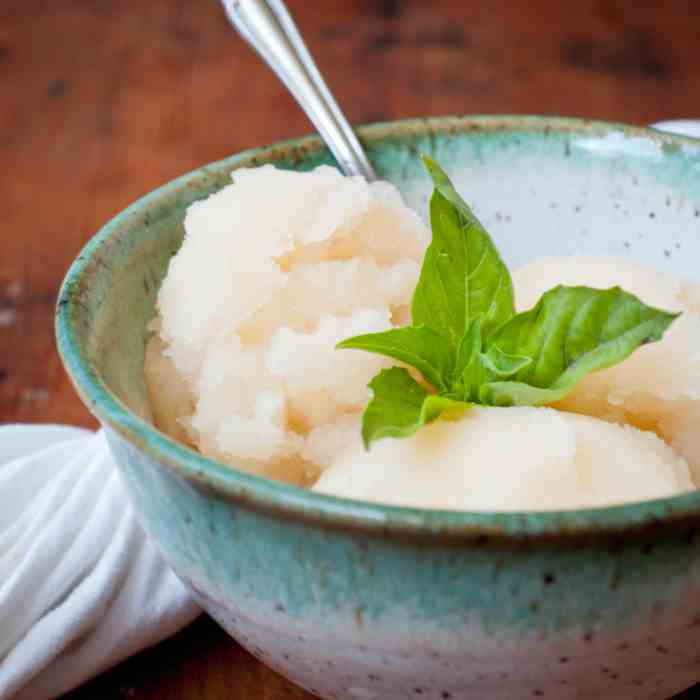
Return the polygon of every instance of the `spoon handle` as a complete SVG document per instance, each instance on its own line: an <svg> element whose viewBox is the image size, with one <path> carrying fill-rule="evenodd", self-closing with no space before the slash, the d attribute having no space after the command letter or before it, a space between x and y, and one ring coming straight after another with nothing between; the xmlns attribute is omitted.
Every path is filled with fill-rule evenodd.
<svg viewBox="0 0 700 700"><path fill-rule="evenodd" d="M360 143L327 87L282 0L222 0L229 20L242 36L258 53L272 69L295 98L323 138L345 174L350 175L361 175L370 181L378 179Z"/></svg>

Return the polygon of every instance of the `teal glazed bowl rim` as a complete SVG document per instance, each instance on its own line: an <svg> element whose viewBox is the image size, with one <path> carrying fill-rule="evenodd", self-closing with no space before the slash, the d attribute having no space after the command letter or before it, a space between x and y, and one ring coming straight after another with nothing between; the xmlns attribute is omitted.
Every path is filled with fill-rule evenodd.
<svg viewBox="0 0 700 700"><path fill-rule="evenodd" d="M78 321L85 313L81 298L89 294L91 277L105 272L99 263L100 251L109 239L120 236L121 227L131 218L193 185L202 175L221 177L233 169L273 161L282 154L301 160L307 155L325 149L319 137L310 136L245 151L195 170L147 194L112 219L87 243L68 271L57 301L56 326L58 352L79 395L97 419L155 461L201 489L245 507L271 512L291 520L314 522L327 527L428 538L438 536L459 539L554 539L597 536L643 531L663 525L700 525L700 490L680 496L602 508L561 511L534 512L448 511L397 507L328 496L240 471L212 460L171 439L128 409L106 386L79 339ZM357 128L361 139L367 142L406 136L528 129L545 134L556 131L595 136L615 132L656 142L668 153L687 145L697 148L697 139L658 132L652 129L606 122L555 117L482 115L478 116L425 118L373 124Z"/></svg>

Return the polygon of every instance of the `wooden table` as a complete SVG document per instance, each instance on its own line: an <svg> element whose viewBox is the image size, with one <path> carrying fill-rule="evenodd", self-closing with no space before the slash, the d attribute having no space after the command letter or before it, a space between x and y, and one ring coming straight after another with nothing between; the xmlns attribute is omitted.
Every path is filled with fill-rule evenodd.
<svg viewBox="0 0 700 700"><path fill-rule="evenodd" d="M57 288L70 261L98 227L134 199L179 174L242 149L311 131L306 119L272 75L230 29L216 0L3 0L0 11L0 421L57 421L89 426L96 425L70 387L54 349L52 317ZM528 0L432 0L353 0L329 2L289 1L289 5L350 120L355 123L423 115L466 113L536 113L576 115L639 123L674 117L700 117L700 50L697 0L629 3L625 0ZM310 697L268 671L204 617L176 637L118 667L69 696L73 700L93 698L271 699Z"/></svg>

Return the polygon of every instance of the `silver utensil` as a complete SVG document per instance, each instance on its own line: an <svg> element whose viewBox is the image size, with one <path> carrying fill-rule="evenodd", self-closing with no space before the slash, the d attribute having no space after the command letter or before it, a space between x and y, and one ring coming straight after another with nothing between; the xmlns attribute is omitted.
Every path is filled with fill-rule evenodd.
<svg viewBox="0 0 700 700"><path fill-rule="evenodd" d="M222 0L229 20L245 40L251 45L282 81L305 112L333 154L344 173L348 175L362 175L368 180L376 180L377 176L355 134L342 113L316 66L306 46L282 0Z"/></svg>

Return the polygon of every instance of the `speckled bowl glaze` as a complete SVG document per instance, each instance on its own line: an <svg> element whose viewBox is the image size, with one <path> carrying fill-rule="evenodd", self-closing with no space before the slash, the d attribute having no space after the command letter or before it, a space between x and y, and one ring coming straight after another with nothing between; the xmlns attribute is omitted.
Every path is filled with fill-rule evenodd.
<svg viewBox="0 0 700 700"><path fill-rule="evenodd" d="M316 138L308 138L243 153L195 171L148 195L112 220L88 243L68 273L58 301L58 343L65 365L84 401L104 425L115 456L143 524L174 569L209 613L257 658L323 698L401 700L556 698L635 700L666 698L700 680L700 494L605 509L547 513L460 513L384 507L323 496L239 472L206 459L155 430L150 423L142 370L147 322L153 317L155 293L184 232L181 224L186 206L221 187L235 168L271 162L285 168L306 169L333 161ZM471 117L418 120L370 126L359 130L378 173L396 184L409 203L425 214L429 186L417 156L426 151L443 164L494 235L509 264L516 265L543 254L614 254L700 280L700 141L620 125L531 117Z"/></svg>

